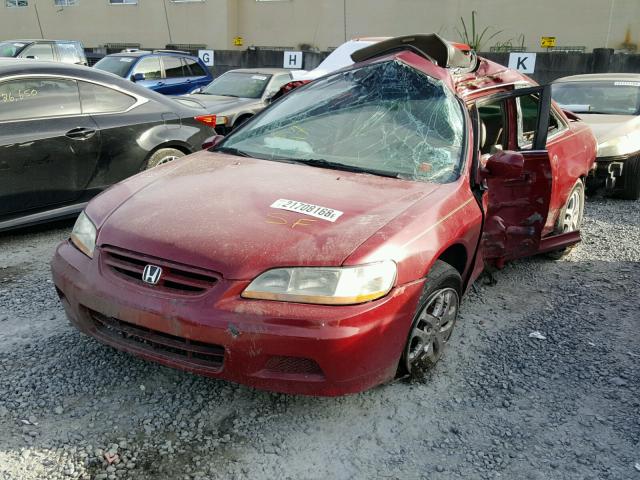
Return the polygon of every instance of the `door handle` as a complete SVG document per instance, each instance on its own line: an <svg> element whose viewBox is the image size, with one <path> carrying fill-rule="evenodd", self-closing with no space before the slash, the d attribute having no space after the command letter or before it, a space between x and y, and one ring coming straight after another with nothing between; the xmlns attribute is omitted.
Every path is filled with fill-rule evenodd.
<svg viewBox="0 0 640 480"><path fill-rule="evenodd" d="M161 86L165 84L165 82L159 82L155 85L157 86Z"/></svg>
<svg viewBox="0 0 640 480"><path fill-rule="evenodd" d="M83 127L78 127L68 131L65 136L73 140L86 140L92 138L96 134L96 130L94 129Z"/></svg>

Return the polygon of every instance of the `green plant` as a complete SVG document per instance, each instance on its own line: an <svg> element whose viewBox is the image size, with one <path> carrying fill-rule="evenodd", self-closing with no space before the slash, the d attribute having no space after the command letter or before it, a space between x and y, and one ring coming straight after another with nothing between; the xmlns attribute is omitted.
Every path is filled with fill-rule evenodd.
<svg viewBox="0 0 640 480"><path fill-rule="evenodd" d="M487 26L478 34L479 29L476 28L476 17L477 13L474 9L471 13L471 19L470 28L467 28L467 25L463 17L460 17L461 29L456 26L456 31L463 41L476 51L480 51L481 47L487 42L503 32L502 30L498 30L492 33L489 32L492 27Z"/></svg>

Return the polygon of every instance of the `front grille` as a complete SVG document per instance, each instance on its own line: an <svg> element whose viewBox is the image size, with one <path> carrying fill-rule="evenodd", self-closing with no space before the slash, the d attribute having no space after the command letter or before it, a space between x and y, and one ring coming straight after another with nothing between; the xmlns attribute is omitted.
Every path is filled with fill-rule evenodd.
<svg viewBox="0 0 640 480"><path fill-rule="evenodd" d="M145 287L175 293L189 295L196 295L204 293L215 285L218 281L218 276L212 272L171 262L153 257L110 246L101 247L101 255L103 264L119 277ZM146 265L154 265L162 268L162 274L157 285L151 285L142 281L143 271Z"/></svg>
<svg viewBox="0 0 640 480"><path fill-rule="evenodd" d="M187 361L191 364L214 369L219 369L223 366L225 349L221 346L188 339L168 334L106 316L93 310L86 309L99 337L103 337L107 340L111 340L118 344L130 345L157 354L182 361Z"/></svg>

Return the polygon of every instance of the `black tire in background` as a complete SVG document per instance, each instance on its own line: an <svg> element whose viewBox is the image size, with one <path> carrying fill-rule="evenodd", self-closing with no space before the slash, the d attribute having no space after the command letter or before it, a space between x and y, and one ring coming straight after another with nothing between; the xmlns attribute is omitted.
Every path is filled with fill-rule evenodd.
<svg viewBox="0 0 640 480"><path fill-rule="evenodd" d="M398 375L415 374L430 368L439 360L446 344L450 338L457 319L462 287L462 280L460 274L454 267L443 261L437 260L427 276L424 288L418 303L418 307L408 334L406 343L399 364ZM437 309L440 304L442 308L442 315L438 315ZM429 341L433 341L433 345L426 345Z"/></svg>
<svg viewBox="0 0 640 480"><path fill-rule="evenodd" d="M624 163L622 179L623 181L623 188L619 195L620 198L628 200L636 200L640 199L640 155L626 159Z"/></svg>

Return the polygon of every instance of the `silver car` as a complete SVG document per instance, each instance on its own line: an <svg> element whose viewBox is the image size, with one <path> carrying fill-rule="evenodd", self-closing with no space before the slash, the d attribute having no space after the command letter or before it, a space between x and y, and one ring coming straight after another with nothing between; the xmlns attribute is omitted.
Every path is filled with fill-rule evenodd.
<svg viewBox="0 0 640 480"><path fill-rule="evenodd" d="M219 77L205 87L196 90L190 94L180 98L195 100L204 106L208 113L216 115L216 132L224 135L243 123L266 107L281 87L292 80L290 70L271 68L259 68L257 69L242 69L230 70Z"/></svg>
<svg viewBox="0 0 640 480"><path fill-rule="evenodd" d="M626 199L636 200L640 198L640 74L617 74L588 74L565 77L555 81L553 87L553 99L564 109L573 112L582 120L590 125L598 141L597 167L587 184L593 187L605 187L608 192Z"/></svg>

